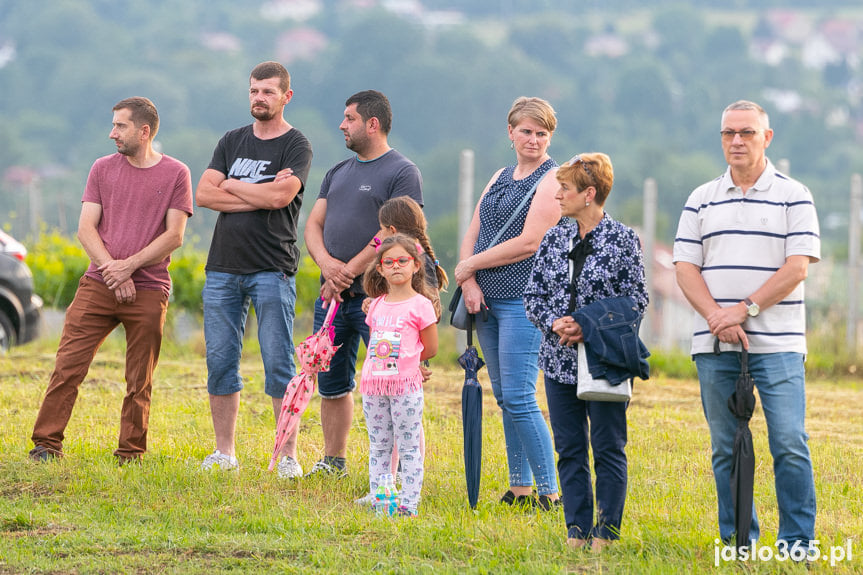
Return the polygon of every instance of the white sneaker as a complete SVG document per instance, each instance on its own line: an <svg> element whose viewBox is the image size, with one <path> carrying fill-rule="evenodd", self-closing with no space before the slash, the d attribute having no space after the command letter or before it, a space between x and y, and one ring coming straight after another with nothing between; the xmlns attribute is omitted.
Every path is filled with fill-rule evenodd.
<svg viewBox="0 0 863 575"><path fill-rule="evenodd" d="M303 470L298 461L291 457L287 456L283 456L277 465L277 474L280 479L290 479L301 478L303 475Z"/></svg>
<svg viewBox="0 0 863 575"><path fill-rule="evenodd" d="M201 468L205 470L217 469L220 470L232 470L237 471L239 467L238 459L234 456L230 456L222 453L218 450L215 450L214 452L206 457L201 464Z"/></svg>
<svg viewBox="0 0 863 575"><path fill-rule="evenodd" d="M374 494L369 493L369 494L355 500L354 499L354 503L360 506L365 507L371 507L374 505L376 498Z"/></svg>

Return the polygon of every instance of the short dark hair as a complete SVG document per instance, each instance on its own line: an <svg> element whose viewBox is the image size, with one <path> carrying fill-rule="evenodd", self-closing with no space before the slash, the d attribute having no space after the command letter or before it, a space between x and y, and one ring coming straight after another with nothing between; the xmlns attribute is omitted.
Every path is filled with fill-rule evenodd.
<svg viewBox="0 0 863 575"><path fill-rule="evenodd" d="M357 104L357 111L365 123L371 118L375 116L379 120L382 133L387 134L390 132L392 124L392 111L388 98L382 93L375 90L365 90L357 93L351 96L346 100L345 105L347 107L353 104Z"/></svg>
<svg viewBox="0 0 863 575"><path fill-rule="evenodd" d="M145 125L150 126L150 140L154 140L159 128L159 116L156 108L152 101L144 97L131 97L122 100L115 104L111 111L117 111L122 109L126 109L130 110L130 120L138 127Z"/></svg>
<svg viewBox="0 0 863 575"><path fill-rule="evenodd" d="M280 82L280 89L286 93L290 90L290 75L287 69L280 63L273 61L267 61L259 64L253 69L250 75L250 79L261 80L265 80L271 78L279 78Z"/></svg>

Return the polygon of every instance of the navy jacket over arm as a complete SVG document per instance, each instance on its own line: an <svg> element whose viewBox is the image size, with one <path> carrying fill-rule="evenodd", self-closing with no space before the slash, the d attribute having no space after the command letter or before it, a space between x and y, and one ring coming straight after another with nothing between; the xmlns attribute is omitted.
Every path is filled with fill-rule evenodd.
<svg viewBox="0 0 863 575"><path fill-rule="evenodd" d="M638 377L645 380L649 378L649 365L646 359L650 354L638 335L642 315L633 298L626 296L602 299L587 305L575 311L572 316L582 327L589 371L593 377L607 379L613 386L633 377Z"/></svg>

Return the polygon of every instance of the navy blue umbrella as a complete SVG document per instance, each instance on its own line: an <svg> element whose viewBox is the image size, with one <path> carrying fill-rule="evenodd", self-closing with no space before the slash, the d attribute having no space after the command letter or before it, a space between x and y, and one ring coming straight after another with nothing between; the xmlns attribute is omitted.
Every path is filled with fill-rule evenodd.
<svg viewBox="0 0 863 575"><path fill-rule="evenodd" d="M477 350L472 344L473 316L468 319L467 340L467 348L458 361L465 371L465 380L462 392L462 414L464 441L464 460L466 484L469 503L471 508L476 508L479 492L481 474L482 454L482 389L478 381L478 372L485 364L478 354Z"/></svg>
<svg viewBox="0 0 863 575"><path fill-rule="evenodd" d="M756 403L754 392L754 381L749 372L748 365L748 351L742 348L741 359L741 371L736 381L734 394L728 399L728 407L738 420L733 447L733 458L730 479L732 497L735 513L736 547L748 546L754 498L754 478L755 460L752 436L749 425Z"/></svg>

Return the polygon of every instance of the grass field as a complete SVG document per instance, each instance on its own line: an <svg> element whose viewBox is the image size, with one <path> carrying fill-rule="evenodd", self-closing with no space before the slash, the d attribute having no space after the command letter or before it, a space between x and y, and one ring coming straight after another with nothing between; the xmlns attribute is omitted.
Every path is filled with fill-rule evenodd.
<svg viewBox="0 0 863 575"><path fill-rule="evenodd" d="M284 482L265 470L273 438L273 417L263 389L261 362L250 352L243 362L246 381L238 428L238 454L243 469L237 474L203 473L198 462L214 448L207 401L205 361L198 346L166 349L158 369L151 414L150 450L142 466L116 467L113 459L123 387L123 345L112 338L100 352L82 389L66 435L64 460L40 466L27 461L31 430L52 365L56 341L19 348L0 359L0 573L363 573L368 572L545 573L798 573L807 567L774 561L726 562L716 556L715 492L709 462L709 441L695 382L660 378L638 384L629 411L629 488L621 542L600 555L567 549L562 512L523 513L496 503L507 485L501 419L487 386L485 396L483 479L478 510L468 510L464 487L459 404L462 372L438 365L426 391L427 464L420 516L414 520L378 518L351 503L367 489L367 436L358 404L350 439L349 478ZM818 534L822 551L829 556L831 546L852 551L853 559L816 561L809 570L821 573L863 573L863 384L858 380L809 382L808 421L818 492ZM776 540L777 514L764 421L759 409L752 423L757 460L755 495L766 547ZM313 400L301 424L300 461L307 469L323 452L318 399Z"/></svg>

